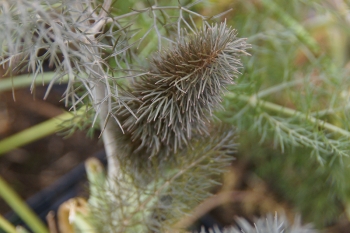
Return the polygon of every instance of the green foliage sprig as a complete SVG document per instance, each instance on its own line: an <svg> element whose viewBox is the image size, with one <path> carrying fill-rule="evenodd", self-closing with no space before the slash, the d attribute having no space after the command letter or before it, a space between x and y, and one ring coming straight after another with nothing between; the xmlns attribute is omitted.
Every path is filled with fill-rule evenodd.
<svg viewBox="0 0 350 233"><path fill-rule="evenodd" d="M252 2L240 1L236 6L239 10L227 21L234 22L241 35L255 35L248 38L248 42L254 45L251 51L254 55L247 61L242 78L238 79L237 85L232 86L224 101L225 112L219 115L226 121L235 125L240 138L241 145L237 159L243 158L248 160L254 167L251 171L267 182L278 197L282 197L293 206L293 210L300 211L304 220L312 222L321 229L337 223L349 205L349 183L345 178L349 172L349 154L350 150L349 137L349 84L348 53L346 49L349 32L342 9L349 9L349 2L338 6L320 1L274 1L261 1L262 4L252 4ZM314 16L308 19L304 17L314 11Z"/></svg>
<svg viewBox="0 0 350 233"><path fill-rule="evenodd" d="M277 216L277 213L274 218L270 213L266 218L262 218L256 219L253 226L246 220L242 218L237 218L236 220L239 227L231 227L221 230L216 227L208 232L212 233L314 233L319 232L310 225L302 225L298 217L293 224L290 224L285 215ZM200 233L206 233L203 229Z"/></svg>
<svg viewBox="0 0 350 233"><path fill-rule="evenodd" d="M145 184L140 184L139 179L135 179L135 169L126 172L116 180L108 180L108 185L101 187L101 183L90 182L90 186L95 186L95 191L91 193L91 207L94 225L99 232L113 232L117 233L138 232L163 232L175 230L171 227L185 215L189 214L193 208L203 200L211 195L210 190L213 186L218 184L217 177L232 161L237 146L235 142L236 138L234 130L229 126L212 129L212 136L193 138L186 149L173 155L177 159L175 163L169 163L166 170L163 166L152 170L143 171L142 176L146 176L152 181Z"/></svg>

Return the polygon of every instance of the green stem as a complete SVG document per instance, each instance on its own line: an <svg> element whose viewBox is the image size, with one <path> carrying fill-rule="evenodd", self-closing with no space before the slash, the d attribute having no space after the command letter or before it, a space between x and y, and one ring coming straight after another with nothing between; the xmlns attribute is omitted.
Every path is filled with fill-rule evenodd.
<svg viewBox="0 0 350 233"><path fill-rule="evenodd" d="M39 233L48 233L49 231L37 216L18 195L0 176L0 195L5 201L22 219L34 232Z"/></svg>
<svg viewBox="0 0 350 233"><path fill-rule="evenodd" d="M15 226L14 226L1 215L0 216L0 229L2 229L6 232L11 233L17 233Z"/></svg>
<svg viewBox="0 0 350 233"><path fill-rule="evenodd" d="M350 132L334 125L314 117L309 114L302 113L302 112L273 103L259 99L256 95L251 96L251 97L244 95L238 95L234 93L231 92L226 94L226 97L230 99L238 99L242 101L244 101L251 105L253 107L259 106L265 109L280 113L285 115L298 117L299 118L305 120L336 133L348 137L350 137Z"/></svg>
<svg viewBox="0 0 350 233"><path fill-rule="evenodd" d="M310 115L315 116L315 115L319 116L323 116L329 114L334 114L338 111L342 111L347 110L350 108L350 104L345 104L347 105L335 108L330 108L318 111L317 111L310 113Z"/></svg>
<svg viewBox="0 0 350 233"><path fill-rule="evenodd" d="M280 92L280 91L285 89L302 83L306 81L301 79L299 80L294 80L289 82L285 82L278 85L273 86L260 91L255 95L260 98L264 97L273 93Z"/></svg>
<svg viewBox="0 0 350 233"><path fill-rule="evenodd" d="M265 7L271 10L283 24L293 31L299 39L303 42L310 48L313 53L317 54L320 50L320 48L317 42L305 29L298 21L294 19L275 2L277 1L269 0L265 0L261 1Z"/></svg>
<svg viewBox="0 0 350 233"><path fill-rule="evenodd" d="M27 87L33 84L40 85L48 84L53 78L55 74L54 72L46 72L48 73L44 73L34 80L33 80L32 76L27 74L25 75L21 75L14 77L7 78L0 80L0 92L1 92L17 88ZM63 78L59 80L63 83L68 81L68 77L63 77Z"/></svg>
<svg viewBox="0 0 350 233"><path fill-rule="evenodd" d="M10 151L16 148L20 147L49 135L70 126L70 124L63 125L63 123L75 117L75 115L69 112L67 112L60 115L55 118L51 119L27 129L0 141L0 156L5 153ZM79 115L85 112L85 108L81 108L74 114Z"/></svg>

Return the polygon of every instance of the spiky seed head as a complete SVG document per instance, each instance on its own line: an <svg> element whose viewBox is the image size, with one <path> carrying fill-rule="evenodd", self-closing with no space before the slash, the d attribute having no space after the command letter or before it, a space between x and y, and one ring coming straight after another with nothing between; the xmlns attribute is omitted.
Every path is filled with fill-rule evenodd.
<svg viewBox="0 0 350 233"><path fill-rule="evenodd" d="M221 96L226 87L236 78L242 65L240 56L247 54L246 50L249 46L244 39L237 38L236 31L224 23L205 26L194 34L190 34L184 30L176 45L168 50L157 53L150 63L149 74L141 77L130 87L130 91L136 96L138 100L131 101L128 109L124 107L118 109L117 113L122 119L124 129L134 143L134 152L141 151L149 157L159 154L168 154L184 147L191 138L193 133L200 134L207 134L207 126L212 116L213 111L220 107ZM137 118L129 112L131 108Z"/></svg>

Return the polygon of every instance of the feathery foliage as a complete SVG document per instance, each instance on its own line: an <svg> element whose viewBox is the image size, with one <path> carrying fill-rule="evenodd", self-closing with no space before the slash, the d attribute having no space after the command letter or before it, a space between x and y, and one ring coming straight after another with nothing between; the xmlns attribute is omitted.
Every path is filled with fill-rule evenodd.
<svg viewBox="0 0 350 233"><path fill-rule="evenodd" d="M231 86L224 100L225 112L221 112L217 115L225 121L237 126L237 132L240 136L240 146L237 160L248 159L248 163L253 166L252 173L262 178L277 195L293 206L293 211L299 211L305 220L313 222L319 229L334 224L345 214L349 204L349 182L344 179L349 173L350 130L349 115L349 76L347 42L349 33L347 17L343 10L349 8L349 3L336 4L331 1L279 1L264 0L259 3L251 1L239 1L235 3L235 14L231 14L227 20L244 36L248 36L248 43L255 45L250 52L253 56L246 63L242 77L237 80L237 85ZM223 9L228 5L222 4Z"/></svg>
<svg viewBox="0 0 350 233"><path fill-rule="evenodd" d="M237 218L236 220L239 227L234 227L226 228L220 231L217 227L208 231L211 233L316 233L317 231L312 228L312 227L308 225L302 226L299 217L293 224L289 224L288 220L284 215L280 216L275 215L275 218L271 214L264 218L260 218L256 220L253 227L247 220L241 218ZM201 233L205 233L205 231L201 231Z"/></svg>
<svg viewBox="0 0 350 233"><path fill-rule="evenodd" d="M1 1L1 30L9 32L2 34L0 40L3 48L1 54L2 60L1 64L9 67L8 72L22 72L31 71L33 74L33 83L36 78L40 78L40 73L44 72L43 67L44 62L48 61L50 67L55 68L56 75L52 81L48 91L54 83L66 75L68 75L69 79L66 92L66 105L69 100L74 107L82 98L75 95L77 86L73 85L78 81L83 85L86 90L92 91L93 78L97 75L92 68L97 65L102 67L104 65L99 54L94 54L94 48L98 47L103 50L112 48L112 45L117 48L126 46L126 36L121 37L116 44L105 44L101 37L96 38L96 34L100 32L100 27L95 32L90 22L97 26L96 18L98 18L91 10L96 8L91 1L69 1L65 4L54 1L23 1ZM112 30L106 32L103 37L106 38L113 38ZM31 86L32 91L36 86ZM114 24L111 28L118 26ZM121 29L114 29L117 31Z"/></svg>
<svg viewBox="0 0 350 233"><path fill-rule="evenodd" d="M146 184L139 183L140 179L135 179L135 170L130 170L121 177L116 180L108 180L110 191L106 191L106 187L101 187L101 184L94 184L98 190L95 195L92 192L92 198L97 201L92 204L93 220L100 232L164 232L167 230L171 230L171 226L183 216L189 214L193 208L210 195L210 189L217 184L217 178L232 161L236 148L234 131L228 127L221 127L214 131L216 137L198 137L191 140L187 149L172 155L177 159L176 163L170 163L165 171L164 167L158 169L143 171L142 176L147 176L150 181Z"/></svg>

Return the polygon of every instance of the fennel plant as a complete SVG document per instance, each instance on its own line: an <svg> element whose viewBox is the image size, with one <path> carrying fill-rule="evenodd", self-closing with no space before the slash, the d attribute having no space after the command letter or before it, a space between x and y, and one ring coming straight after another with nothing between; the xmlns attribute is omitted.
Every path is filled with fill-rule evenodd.
<svg viewBox="0 0 350 233"><path fill-rule="evenodd" d="M306 26L298 23L298 12L304 11L326 12L336 17L338 11L331 11L320 1L285 1L288 10L279 2L270 0L252 1L236 1L233 13L226 14L227 2L223 2L217 16L204 16L196 11L200 6L199 2L165 4L158 2L128 2L131 9L128 13L125 5L107 0L103 1L73 0L60 2L47 0L17 1L1 1L0 27L5 33L0 35L2 45L1 62L10 75L29 71L33 75L31 90L43 73L42 64L48 61L55 70L46 94L55 83L68 79L64 100L72 112L86 112L84 121L99 126L108 159L108 175L95 160L86 162L90 184L90 197L87 203L77 199L68 215L74 226L68 229L77 232L169 232L185 231L188 226L181 224L195 206L210 196L210 190L217 182L216 176L222 174L236 156L238 160L245 155L256 168L255 173L269 180L281 173L282 182L275 185L275 189L289 200L298 203L296 208L309 220L321 227L343 212L336 202L340 200L342 207L348 208L349 185L344 174L348 174L349 133L348 114L348 72L335 62L331 54L325 52ZM286 219L268 216L267 220L257 220L255 228L242 219L237 220L238 226L222 230L215 228L211 232L316 232L309 226L302 227L297 221L291 227ZM289 192L293 186L283 187L294 182L310 186L302 191ZM327 214L324 203L331 203L332 211ZM320 189L327 191L316 193L314 201L309 198ZM249 40L239 38L235 29ZM294 64L297 56L302 62ZM86 205L82 211L77 207Z"/></svg>

